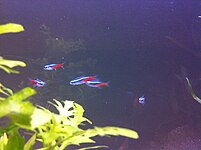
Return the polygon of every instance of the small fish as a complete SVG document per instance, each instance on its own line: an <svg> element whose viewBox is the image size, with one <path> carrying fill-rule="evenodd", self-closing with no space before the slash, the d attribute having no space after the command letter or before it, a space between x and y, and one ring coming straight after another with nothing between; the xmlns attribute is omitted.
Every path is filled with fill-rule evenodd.
<svg viewBox="0 0 201 150"><path fill-rule="evenodd" d="M145 96L144 95L138 98L138 103L144 105L145 103Z"/></svg>
<svg viewBox="0 0 201 150"><path fill-rule="evenodd" d="M91 87L102 88L102 87L106 87L107 86L108 87L109 86L109 82L102 82L98 80L94 80L90 81L87 81L86 84L87 85Z"/></svg>
<svg viewBox="0 0 201 150"><path fill-rule="evenodd" d="M36 87L42 87L46 85L46 82L43 81L38 79L29 79L32 84L33 82L35 88Z"/></svg>
<svg viewBox="0 0 201 150"><path fill-rule="evenodd" d="M97 77L95 76L81 76L79 77L78 77L74 79L69 82L70 85L78 85L83 84L87 82L95 79Z"/></svg>
<svg viewBox="0 0 201 150"><path fill-rule="evenodd" d="M63 64L64 63L59 63L61 64L49 64L44 66L44 70L58 70L56 69L60 68L64 69Z"/></svg>

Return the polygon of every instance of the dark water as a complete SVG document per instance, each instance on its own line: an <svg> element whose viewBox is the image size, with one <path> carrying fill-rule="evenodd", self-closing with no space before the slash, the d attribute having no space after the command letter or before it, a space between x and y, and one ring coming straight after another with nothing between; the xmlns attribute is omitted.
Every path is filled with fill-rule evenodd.
<svg viewBox="0 0 201 150"><path fill-rule="evenodd" d="M201 137L201 105L192 99L186 86L185 76L189 77L198 96L200 95L201 85L200 75L201 57L201 17L201 1L197 0L143 0L139 1L135 0L126 0L122 1L118 0L103 0L51 1L47 0L39 1L30 1L22 0L18 1L6 0L0 1L0 24L9 22L20 23L25 27L25 31L21 33L4 35L0 37L0 55L6 58L23 60L28 64L27 68L23 68L20 75L7 75L2 72L0 79L16 91L29 85L27 78L39 78L45 80L50 84L45 87L37 90L39 94L31 99L34 103L47 106L47 101L54 98L61 99L72 99L81 104L86 110L85 116L92 120L95 126L104 126L111 125L130 128L139 132L140 139L127 141L123 138L116 137L108 139L99 138L97 143L103 143L111 147L108 149L117 150L125 142L124 150L171 149L200 149L201 145L200 139ZM110 87L101 89L92 88L85 86L70 86L67 82L80 75L97 75L104 81L110 81ZM43 70L43 65L50 63L59 63L64 62L64 70L59 70L55 72L48 72ZM136 101L141 95L145 95L146 101L145 105L139 105ZM67 45L63 44L67 41Z"/></svg>

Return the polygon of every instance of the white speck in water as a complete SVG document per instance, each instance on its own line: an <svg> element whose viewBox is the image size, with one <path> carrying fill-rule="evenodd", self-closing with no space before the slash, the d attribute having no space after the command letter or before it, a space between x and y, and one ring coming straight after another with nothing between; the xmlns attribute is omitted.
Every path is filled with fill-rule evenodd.
<svg viewBox="0 0 201 150"><path fill-rule="evenodd" d="M110 30L110 27L108 25L107 30Z"/></svg>

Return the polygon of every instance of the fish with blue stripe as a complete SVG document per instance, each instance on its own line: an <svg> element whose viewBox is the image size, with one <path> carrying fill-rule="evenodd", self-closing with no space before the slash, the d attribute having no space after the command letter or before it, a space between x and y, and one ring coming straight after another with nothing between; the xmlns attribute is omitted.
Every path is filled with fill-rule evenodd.
<svg viewBox="0 0 201 150"><path fill-rule="evenodd" d="M97 80L90 80L92 81L87 81L86 84L87 85L91 87L100 88L105 87L109 87L109 80L108 82L104 82Z"/></svg>
<svg viewBox="0 0 201 150"><path fill-rule="evenodd" d="M30 81L34 86L35 87L44 87L46 84L47 83L39 79L29 79Z"/></svg>
<svg viewBox="0 0 201 150"><path fill-rule="evenodd" d="M63 64L64 63L59 63L61 64L48 64L44 66L44 70L58 70L56 69L60 68L64 69Z"/></svg>
<svg viewBox="0 0 201 150"><path fill-rule="evenodd" d="M89 81L93 80L97 77L95 76L81 76L79 77L78 77L74 79L69 82L70 85L79 85L84 84Z"/></svg>

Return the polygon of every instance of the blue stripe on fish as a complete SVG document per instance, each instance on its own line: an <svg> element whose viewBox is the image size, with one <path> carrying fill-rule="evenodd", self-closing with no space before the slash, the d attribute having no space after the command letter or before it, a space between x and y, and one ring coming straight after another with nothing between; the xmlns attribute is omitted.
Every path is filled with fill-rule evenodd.
<svg viewBox="0 0 201 150"><path fill-rule="evenodd" d="M88 81L92 80L96 78L96 76L81 76L79 77L78 77L74 79L69 82L70 85L78 85L86 83Z"/></svg>

